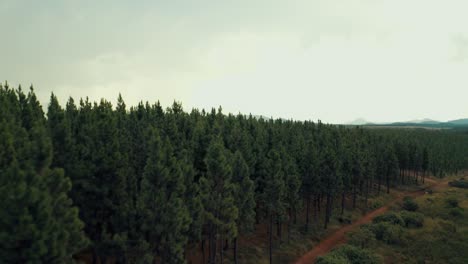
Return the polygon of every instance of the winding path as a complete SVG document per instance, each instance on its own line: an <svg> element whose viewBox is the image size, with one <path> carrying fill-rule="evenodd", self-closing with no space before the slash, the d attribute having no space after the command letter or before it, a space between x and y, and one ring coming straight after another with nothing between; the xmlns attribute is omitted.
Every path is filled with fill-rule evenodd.
<svg viewBox="0 0 468 264"><path fill-rule="evenodd" d="M398 197L386 205L375 210L365 215L361 218L355 222L349 225L342 227L327 237L323 240L311 250L301 257L295 264L313 264L318 256L324 255L330 251L338 245L342 244L346 242L346 233L355 229L361 225L371 222L375 217L384 213L389 209L391 205L397 202L402 200L404 196L416 197L424 194L426 189L437 187L442 185L446 185L449 181L437 181L430 179L426 179L427 182L434 183L420 190L406 193L403 195Z"/></svg>

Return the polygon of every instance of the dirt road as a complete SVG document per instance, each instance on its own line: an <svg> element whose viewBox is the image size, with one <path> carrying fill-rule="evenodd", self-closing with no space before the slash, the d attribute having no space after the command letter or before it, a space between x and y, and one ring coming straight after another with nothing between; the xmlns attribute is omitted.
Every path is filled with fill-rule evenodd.
<svg viewBox="0 0 468 264"><path fill-rule="evenodd" d="M416 191L406 193L402 196L397 197L397 198L388 204L373 211L365 215L361 218L355 222L349 225L343 227L339 229L332 234L327 237L311 250L301 257L295 264L313 264L318 256L324 255L337 246L345 242L346 237L345 234L350 231L355 229L364 224L369 223L377 216L382 214L386 212L392 204L402 200L403 196L407 196L416 197L424 194L426 189L432 189L436 187L439 187L448 183L448 181L437 181L429 179L425 179L429 182L434 183L429 186L423 189Z"/></svg>

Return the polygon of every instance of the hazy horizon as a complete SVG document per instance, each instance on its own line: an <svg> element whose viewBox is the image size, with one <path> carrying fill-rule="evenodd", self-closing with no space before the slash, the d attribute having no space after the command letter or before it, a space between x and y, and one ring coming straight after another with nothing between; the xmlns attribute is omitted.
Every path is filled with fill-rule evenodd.
<svg viewBox="0 0 468 264"><path fill-rule="evenodd" d="M299 120L321 120L328 123L348 123L359 118L372 122L390 122L429 118L440 121L445 121L468 117L466 102L468 91L468 16L468 2L459 0L447 2L437 1L330 1L265 1L259 0L230 2L208 1L141 1L137 3L124 1L25 1L2 0L0 4L0 28L4 38L0 45L0 79L15 87L21 83L24 89L32 83L42 104L47 106L51 91L64 103L70 95L76 99L87 96L93 101L104 97L114 103L120 92L128 105L135 105L140 101L160 101L164 107L170 106L174 100L181 102L186 110L193 108L206 109L222 106L225 112L260 115Z"/></svg>

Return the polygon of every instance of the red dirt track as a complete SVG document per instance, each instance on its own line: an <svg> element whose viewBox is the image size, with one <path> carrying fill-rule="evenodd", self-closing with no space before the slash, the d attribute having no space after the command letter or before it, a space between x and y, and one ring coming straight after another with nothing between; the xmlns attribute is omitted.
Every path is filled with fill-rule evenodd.
<svg viewBox="0 0 468 264"><path fill-rule="evenodd" d="M310 264L315 263L316 258L320 256L324 255L330 251L338 245L342 244L346 242L346 233L355 229L361 225L371 222L375 217L380 215L384 213L389 210L390 205L402 200L403 197L399 197L394 200L388 204L373 211L365 215L361 218L355 222L349 225L343 227L339 229L332 234L327 237L323 240L311 250L301 257L295 264ZM405 193L404 196L416 197L424 194L426 188L434 188L447 183L446 181L442 182L435 181L430 179L426 179L427 182L435 183L430 186L421 190Z"/></svg>

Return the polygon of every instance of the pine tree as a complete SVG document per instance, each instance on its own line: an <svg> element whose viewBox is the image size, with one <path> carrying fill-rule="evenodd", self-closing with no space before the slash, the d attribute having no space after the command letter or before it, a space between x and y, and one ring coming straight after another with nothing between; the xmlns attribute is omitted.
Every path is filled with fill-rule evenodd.
<svg viewBox="0 0 468 264"><path fill-rule="evenodd" d="M52 146L45 127L45 119L41 108L34 94L33 90L26 96L19 90L15 92L0 87L0 101L9 101L7 105L0 106L0 210L0 263L61 263L70 262L73 255L86 246L87 242L82 231L83 223L79 220L77 208L72 207L72 203L68 196L71 185L70 180L65 177L62 169L50 169L52 157ZM10 112L16 108L21 110L17 112ZM20 112L20 117L16 116Z"/></svg>
<svg viewBox="0 0 468 264"><path fill-rule="evenodd" d="M290 235L292 218L295 218L297 213L299 210L301 205L300 200L300 190L302 182L298 172L298 169L296 164L291 157L287 154L284 149L282 153L283 168L285 175L285 179L284 179L286 187L285 201L286 201L288 212L288 242L290 238Z"/></svg>
<svg viewBox="0 0 468 264"><path fill-rule="evenodd" d="M232 164L233 172L233 182L235 185L234 198L235 196L236 205L239 211L239 215L236 222L239 233L247 233L252 232L254 228L255 218L255 189L254 182L250 178L249 173L249 169L247 164L243 158L241 153L238 151L234 154L233 165ZM237 235L234 239L234 260L236 264L238 263L237 252L238 248L237 241Z"/></svg>
<svg viewBox="0 0 468 264"><path fill-rule="evenodd" d="M269 258L271 264L272 262L273 224L274 219L277 219L285 215L285 209L286 189L284 179L284 174L281 159L279 154L276 150L272 150L268 153L270 168L269 166L268 178L266 179L265 186L263 194L266 210L268 215L269 227L268 231L269 239Z"/></svg>
<svg viewBox="0 0 468 264"><path fill-rule="evenodd" d="M208 231L209 243L209 263L216 263L216 254L217 250L216 243L218 239L221 241L220 252L220 260L223 261L223 241L232 239L236 237L238 232L236 222L238 215L238 211L233 194L234 190L234 186L231 180L232 173L230 163L227 158L227 154L222 141L220 137L215 137L212 141L208 149L205 161L207 169L206 177L201 177L200 182L202 195L202 199L205 210L205 217Z"/></svg>
<svg viewBox="0 0 468 264"><path fill-rule="evenodd" d="M159 255L163 263L185 263L185 258L184 253L188 238L186 234L190 225L191 221L189 212L183 201L185 190L182 171L175 158L168 139L161 139L158 133L153 128L147 163L145 167L141 187L141 191L139 205L140 214L143 218L141 228L143 233L155 254Z"/></svg>

